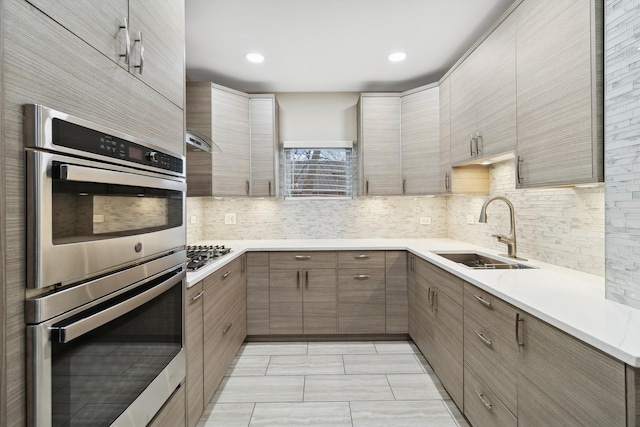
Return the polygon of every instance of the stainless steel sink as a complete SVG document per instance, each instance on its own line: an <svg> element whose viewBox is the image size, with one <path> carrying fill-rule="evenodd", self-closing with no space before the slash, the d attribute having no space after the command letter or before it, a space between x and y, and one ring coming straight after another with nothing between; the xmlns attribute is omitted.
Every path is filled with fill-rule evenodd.
<svg viewBox="0 0 640 427"><path fill-rule="evenodd" d="M535 269L536 267L520 263L516 261L510 262L494 258L474 252L470 252L466 253L436 253L436 254L452 261L473 269L493 270L494 269Z"/></svg>

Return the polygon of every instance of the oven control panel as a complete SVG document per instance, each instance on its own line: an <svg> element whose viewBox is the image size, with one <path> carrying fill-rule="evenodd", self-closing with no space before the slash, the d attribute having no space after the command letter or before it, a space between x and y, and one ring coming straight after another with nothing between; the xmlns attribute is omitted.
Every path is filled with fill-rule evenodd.
<svg viewBox="0 0 640 427"><path fill-rule="evenodd" d="M140 144L59 119L53 119L53 144L104 156L180 173L184 173L184 167L182 159L163 152L151 149Z"/></svg>

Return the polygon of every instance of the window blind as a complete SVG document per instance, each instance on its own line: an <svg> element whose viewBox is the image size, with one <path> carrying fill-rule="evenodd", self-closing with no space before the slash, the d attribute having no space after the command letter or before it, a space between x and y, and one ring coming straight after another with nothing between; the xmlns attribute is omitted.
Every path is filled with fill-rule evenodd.
<svg viewBox="0 0 640 427"><path fill-rule="evenodd" d="M289 147L285 143L284 156L284 173L285 177L284 188L285 198L352 198L352 148L338 147L325 148Z"/></svg>

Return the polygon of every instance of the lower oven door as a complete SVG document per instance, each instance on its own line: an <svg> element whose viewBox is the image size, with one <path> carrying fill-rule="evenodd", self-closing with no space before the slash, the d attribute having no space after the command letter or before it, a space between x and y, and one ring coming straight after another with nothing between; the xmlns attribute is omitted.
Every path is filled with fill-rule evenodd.
<svg viewBox="0 0 640 427"><path fill-rule="evenodd" d="M27 327L28 357L28 425L33 427L58 426L145 426L185 378L186 362L183 346L184 271L181 267L110 298L104 298L40 324Z"/></svg>
<svg viewBox="0 0 640 427"><path fill-rule="evenodd" d="M153 256L185 245L185 228L184 215L186 184L183 179L141 170L36 150L27 150L27 250L28 264L34 267L27 270L27 288L44 288L53 285L65 285L141 262Z"/></svg>

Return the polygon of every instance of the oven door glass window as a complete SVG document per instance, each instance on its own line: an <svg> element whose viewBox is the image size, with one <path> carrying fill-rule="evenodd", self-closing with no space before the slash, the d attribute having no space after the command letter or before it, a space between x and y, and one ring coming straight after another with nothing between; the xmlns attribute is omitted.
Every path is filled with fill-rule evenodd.
<svg viewBox="0 0 640 427"><path fill-rule="evenodd" d="M52 338L52 426L109 426L147 387L180 351L182 347L182 281L157 297L122 316L67 343L61 343ZM76 320L75 316L53 326L61 327ZM118 298L118 302L132 296L126 294ZM105 307L95 307L92 311L98 311Z"/></svg>
<svg viewBox="0 0 640 427"><path fill-rule="evenodd" d="M184 192L172 190L100 183L74 182L54 179L52 183L52 239L54 245L89 241L149 233L182 226L183 216L182 211Z"/></svg>

